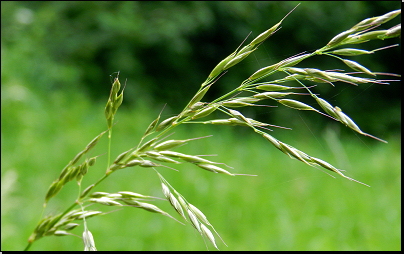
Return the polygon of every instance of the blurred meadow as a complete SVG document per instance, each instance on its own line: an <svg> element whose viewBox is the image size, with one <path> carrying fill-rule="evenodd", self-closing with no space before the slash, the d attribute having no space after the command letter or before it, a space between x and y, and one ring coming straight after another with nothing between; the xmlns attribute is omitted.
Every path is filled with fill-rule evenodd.
<svg viewBox="0 0 404 254"><path fill-rule="evenodd" d="M123 104L116 115L112 138L112 158L137 145L145 130L167 102L162 118L167 118L181 111L216 64L236 49L250 31L255 36L274 25L300 2L1 2L1 250L23 250L38 221L48 187L68 162L96 136L107 128L104 111L111 85L110 76L119 71L122 85L127 78ZM212 137L190 142L175 151L197 155L218 155L211 160L225 163L235 169L230 172L259 175L234 177L208 172L188 164L175 165L177 172L162 167L159 171L171 185L204 213L229 247L215 239L220 250L401 250L401 82L391 82L390 86L376 84L356 86L337 83L335 88L322 83L313 90L345 110L364 131L386 140L387 144L359 135L338 123L318 114L293 110L287 107L239 109L247 116L261 121L292 128L294 130L276 129L270 135L308 154L324 160L345 171L346 175L370 185L366 187L333 174L334 178L287 156L247 128L190 124L177 127L170 139L183 139L212 135ZM306 50L312 51L323 46L334 36L366 18L383 14L401 7L398 2L381 1L363 2L304 2L282 23L282 27L245 61L231 70L213 86L205 100L212 100L238 85L256 70ZM98 250L206 250L204 241L189 224L184 226L164 216L128 207L118 211L86 220ZM116 172L94 190L109 192L128 191L162 197L160 181L151 169L135 167ZM354 59L373 71L401 73L401 46ZM84 250L82 239L72 236L41 238L29 250ZM92 151L91 156L101 155L82 182L84 188L93 183L106 172L107 134ZM45 214L62 212L75 201L78 191L77 185L72 181L48 205ZM325 69L344 68L339 61L325 56L317 56L297 66ZM399 43L400 39L396 38L357 46L368 50ZM167 201L156 201L155 204L178 219L178 215ZM118 208L94 205L93 209L112 212ZM383 26L387 29L397 24L400 16ZM81 237L83 230L82 225L72 231ZM208 242L210 251L215 248Z"/></svg>

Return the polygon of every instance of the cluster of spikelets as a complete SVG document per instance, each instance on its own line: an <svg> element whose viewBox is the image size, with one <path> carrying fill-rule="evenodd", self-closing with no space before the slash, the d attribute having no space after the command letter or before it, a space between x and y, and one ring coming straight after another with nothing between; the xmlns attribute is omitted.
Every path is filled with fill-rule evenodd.
<svg viewBox="0 0 404 254"><path fill-rule="evenodd" d="M309 155L263 131L270 127L280 127L260 122L245 116L234 108L257 106L257 102L271 100L293 109L315 111L341 123L360 134L384 141L362 131L339 107L334 106L310 91L313 86L306 86L303 82L327 83L333 85L333 82L344 82L356 85L364 83L373 83L384 84L385 80L357 77L352 74L359 73L375 76L382 73L373 72L355 61L341 58L341 56L354 56L373 53L386 47L370 51L353 48L333 49L350 44L360 44L371 40L392 38L401 36L401 23L387 30L372 30L400 14L402 10L396 10L381 16L365 19L348 30L337 35L324 47L312 53L302 53L256 71L237 88L211 102L201 102L204 96L212 85L229 69L240 62L257 49L259 45L278 30L283 20L258 36L240 50L238 49L223 60L214 68L198 91L181 113L160 122L161 113L147 128L138 145L122 153L110 164L110 146L108 154L108 166L104 176L81 192L75 203L64 212L53 216L47 216L41 219L29 239L28 249L33 242L44 236L57 235L55 236L70 235L69 231L78 226L77 220L84 220L83 240L86 250L96 250L93 237L86 224L85 219L106 213L93 210L84 211L83 203L98 204L109 206L129 206L164 215L182 223L155 205L147 202L162 199L127 191L120 191L116 193L96 192L90 194L93 188L116 171L136 166L154 169L160 180L164 196L181 218L192 225L198 232L218 249L212 230L221 238L202 211L187 201L185 197L175 190L157 170L158 167L169 167L165 164L189 163L208 171L232 176L244 174L234 174L223 168L224 163L213 162L199 156L180 153L172 150L198 138L179 140L164 140L163 136L177 126L184 123L192 123L235 126L236 125L249 127L262 136L283 153L308 165L326 169L352 181L357 181L344 175L341 171L327 162ZM123 90L119 93L121 85L117 76L113 83L105 111L108 129L97 136L79 153L68 163L59 176L50 186L45 198L44 209L50 198L56 195L65 184L76 179L80 189L81 180L91 166L95 164L97 157L87 158L80 164L76 165L98 142L108 130L110 141L114 117L123 100ZM346 73L308 68L298 68L293 66L314 55L324 55L338 58L356 73ZM297 100L284 98L291 95L310 95L324 112ZM199 121L194 121L207 116L218 110L226 114L228 118ZM285 73L286 77L268 82L256 82L277 72ZM299 87L281 85L283 82L298 81ZM298 89L307 90L307 94L291 92ZM151 135L156 135L145 142L143 141ZM248 96L237 96L241 93L248 93ZM81 209L72 209L78 204Z"/></svg>

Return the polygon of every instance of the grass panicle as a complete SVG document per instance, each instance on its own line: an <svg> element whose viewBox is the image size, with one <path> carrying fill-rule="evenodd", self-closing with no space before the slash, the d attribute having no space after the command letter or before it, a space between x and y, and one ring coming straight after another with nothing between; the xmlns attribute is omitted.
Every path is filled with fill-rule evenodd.
<svg viewBox="0 0 404 254"><path fill-rule="evenodd" d="M400 14L401 10L392 11L383 15L362 20L351 28L336 35L327 42L325 46L310 53L303 52L257 70L226 94L210 102L206 101L205 97L211 86L218 82L222 75L247 58L266 40L279 30L281 25L291 13L293 9L283 19L267 30L261 33L248 44L242 48L243 42L239 47L214 67L198 90L181 112L166 119L162 119L162 111L147 127L139 142L128 150L122 152L111 162L111 143L114 118L123 102L124 86L122 90L118 74L114 79L104 111L108 129L98 135L63 168L58 178L52 182L45 196L44 210L49 200L58 194L65 184L73 180L77 181L79 188L77 200L61 214L42 216L29 239L27 249L36 241L45 236L59 236L72 235L68 232L77 227L82 219L85 228L82 237L85 250L96 250L93 235L87 227L86 220L92 217L107 214L97 210L88 210L88 205L103 206L115 206L123 209L129 206L169 217L182 224L183 223L151 202L166 200L184 223L188 223L208 242L219 249L215 236L219 237L223 243L227 246L203 212L190 202L165 179L160 171L164 167L177 170L166 165L186 164L212 173L233 176L246 175L228 172L222 165L232 168L223 163L211 161L201 156L178 152L174 150L204 137L183 139L172 139L164 141L176 126L183 124L205 124L235 126L242 126L250 128L287 156L309 166L327 170L349 180L368 186L343 174L340 169L323 160L307 154L291 145L277 139L275 134L268 135L266 127L288 128L261 122L249 117L247 111L242 110L247 107L260 106L277 107L285 106L290 110L301 110L314 111L339 122L359 134L384 142L387 142L362 131L358 125L339 107L333 105L310 90L325 83L335 86L334 83L343 82L357 86L363 84L387 84L385 80L376 79L377 75L388 74L370 70L354 60L342 58L360 55L369 55L396 45L389 46L373 50L366 50L345 45L357 45L373 40L384 40L401 36L401 24L382 30L377 30L379 26L393 19ZM119 191L115 193L109 193L96 190L99 184L112 174L140 167L155 172L161 183L163 198L145 195L130 191ZM81 190L81 183L90 167L96 167L96 157L89 157L89 151L95 147L108 130L108 163L105 173L96 182ZM314 56L336 58L357 73L321 69L303 66L305 60ZM308 96L312 103L304 103L295 97ZM260 81L269 78L276 73L280 76L269 81ZM296 89L302 90L306 93L297 93ZM356 74L367 75L371 77L361 77ZM196 203L197 199L193 197L192 203ZM264 101L266 105L256 105ZM241 108L240 112L232 108ZM81 209L74 209L79 204Z"/></svg>

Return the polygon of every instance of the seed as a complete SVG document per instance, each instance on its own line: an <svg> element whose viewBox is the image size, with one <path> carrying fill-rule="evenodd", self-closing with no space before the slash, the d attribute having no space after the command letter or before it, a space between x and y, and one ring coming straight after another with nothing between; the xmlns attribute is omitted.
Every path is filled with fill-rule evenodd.
<svg viewBox="0 0 404 254"><path fill-rule="evenodd" d="M260 99L271 99L280 98L294 93L276 92L265 92L263 93L256 94L252 97Z"/></svg>
<svg viewBox="0 0 404 254"><path fill-rule="evenodd" d="M229 69L230 68L237 64L243 60L251 53L257 49L256 47L256 49L243 53L235 57L228 62L223 68L223 70Z"/></svg>
<svg viewBox="0 0 404 254"><path fill-rule="evenodd" d="M177 121L178 116L175 116L171 117L163 121L157 126L156 131L159 131L166 128L166 127L171 125L176 119Z"/></svg>
<svg viewBox="0 0 404 254"><path fill-rule="evenodd" d="M265 84L263 85L259 85L254 88L257 89L267 91L269 92L278 91L292 89L292 87L282 86L283 85L269 84ZM254 98L256 98L255 95Z"/></svg>
<svg viewBox="0 0 404 254"><path fill-rule="evenodd" d="M251 124L248 119L243 116L239 111L235 110L228 109L229 113L233 115L236 118L247 123L247 124Z"/></svg>
<svg viewBox="0 0 404 254"><path fill-rule="evenodd" d="M139 165L143 162L139 160L134 159L136 160L132 160L125 165L125 167L131 167Z"/></svg>
<svg viewBox="0 0 404 254"><path fill-rule="evenodd" d="M215 239L211 231L203 224L201 224L201 230L202 232L209 240L215 247L215 248L219 250L215 242Z"/></svg>
<svg viewBox="0 0 404 254"><path fill-rule="evenodd" d="M130 151L125 151L127 152L124 152L117 156L117 157L114 162L114 164L118 164L129 152Z"/></svg>
<svg viewBox="0 0 404 254"><path fill-rule="evenodd" d="M329 41L327 45L329 48L337 45L344 40L351 34L355 31L349 30L347 30L337 35Z"/></svg>
<svg viewBox="0 0 404 254"><path fill-rule="evenodd" d="M162 191L166 198L168 199L171 192L170 191L167 185L162 182L161 183L162 187Z"/></svg>
<svg viewBox="0 0 404 254"><path fill-rule="evenodd" d="M85 155L85 151L82 151L76 155L73 159L70 164L73 165L81 158L84 153Z"/></svg>
<svg viewBox="0 0 404 254"><path fill-rule="evenodd" d="M108 100L108 101L105 108L105 115L106 119L110 119L112 116L112 112L113 104L111 100Z"/></svg>
<svg viewBox="0 0 404 254"><path fill-rule="evenodd" d="M210 224L205 215L197 208L193 205L189 203L188 206L188 207L196 217L204 223L208 225L210 225Z"/></svg>
<svg viewBox="0 0 404 254"><path fill-rule="evenodd" d="M377 75L373 73L368 69L358 63L357 62L345 59L341 60L349 67L354 70L366 73L370 75L376 76Z"/></svg>
<svg viewBox="0 0 404 254"><path fill-rule="evenodd" d="M371 54L374 52L365 50L350 48L343 48L345 49L340 49L332 51L331 53L338 55L347 56L355 56L365 54Z"/></svg>
<svg viewBox="0 0 404 254"><path fill-rule="evenodd" d="M284 105L291 108L299 110L310 110L317 111L317 110L308 105L298 101L289 99L282 99L277 101Z"/></svg>
<svg viewBox="0 0 404 254"><path fill-rule="evenodd" d="M138 147L138 152L141 152L148 149L149 148L157 141L158 137L156 137L152 139L145 143L139 148Z"/></svg>
<svg viewBox="0 0 404 254"><path fill-rule="evenodd" d="M200 164L196 164L197 166L202 168L211 172L217 173L221 173L233 176L235 175L221 168L214 165L202 163L198 163Z"/></svg>
<svg viewBox="0 0 404 254"><path fill-rule="evenodd" d="M118 194L119 194L123 197L121 198L147 198L150 196L147 196L137 193L126 191L119 191Z"/></svg>
<svg viewBox="0 0 404 254"><path fill-rule="evenodd" d="M263 137L269 141L277 148L282 151L281 147L278 140L273 137L270 135L266 133L265 134L264 132Z"/></svg>
<svg viewBox="0 0 404 254"><path fill-rule="evenodd" d="M155 167L162 166L160 165L148 160L142 160L140 166L143 167Z"/></svg>
<svg viewBox="0 0 404 254"><path fill-rule="evenodd" d="M278 64L276 64L262 68L261 69L257 71L248 78L248 80L254 80L265 77L273 72L277 69Z"/></svg>
<svg viewBox="0 0 404 254"><path fill-rule="evenodd" d="M103 197L99 198L93 198L89 199L90 202L97 203L109 206L121 206L123 205L118 202L113 200L113 199L106 197Z"/></svg>
<svg viewBox="0 0 404 254"><path fill-rule="evenodd" d="M86 228L85 229L83 233L83 241L85 246L84 251L96 251L95 243L91 232Z"/></svg>
<svg viewBox="0 0 404 254"><path fill-rule="evenodd" d="M234 52L220 62L219 63L211 72L209 75L210 80L211 79L217 76L224 70L224 66L228 64L234 57L236 53L237 52Z"/></svg>
<svg viewBox="0 0 404 254"><path fill-rule="evenodd" d="M169 193L168 199L170 203L179 214L186 220L186 218L181 206L177 199L176 199L172 193Z"/></svg>
<svg viewBox="0 0 404 254"><path fill-rule="evenodd" d="M85 153L87 152L97 144L99 140L108 130L107 130L103 132L96 137L88 144L86 148L83 152ZM72 163L73 164L76 162ZM81 158L81 155L80 156Z"/></svg>
<svg viewBox="0 0 404 254"><path fill-rule="evenodd" d="M91 185L84 190L80 196L80 199L84 198L95 186L95 184L93 184Z"/></svg>
<svg viewBox="0 0 404 254"><path fill-rule="evenodd" d="M191 118L192 120L204 117L209 115L215 111L219 106L218 104L214 104L210 106L208 106L204 109L197 113Z"/></svg>
<svg viewBox="0 0 404 254"><path fill-rule="evenodd" d="M193 212L188 209L186 209L187 212L190 219L191 223L195 228L196 230L197 228L198 232L202 233L201 231L200 224L197 219L197 218Z"/></svg>
<svg viewBox="0 0 404 254"><path fill-rule="evenodd" d="M187 142L189 140L169 140L164 142L163 142L154 146L154 149L161 151L162 150L167 150L178 146L183 144Z"/></svg>
<svg viewBox="0 0 404 254"><path fill-rule="evenodd" d="M305 59L312 56L314 54L302 54L304 55L300 55L286 59L279 63L277 67L277 68L284 67L290 67L295 65L299 63Z"/></svg>

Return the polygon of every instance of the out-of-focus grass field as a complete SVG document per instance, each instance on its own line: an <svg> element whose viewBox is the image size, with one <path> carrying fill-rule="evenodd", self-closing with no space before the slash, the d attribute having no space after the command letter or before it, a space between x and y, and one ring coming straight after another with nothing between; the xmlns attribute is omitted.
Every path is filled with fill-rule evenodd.
<svg viewBox="0 0 404 254"><path fill-rule="evenodd" d="M218 247L224 250L401 250L401 136L389 136L387 145L364 137L358 137L353 133L340 141L334 123L324 127L323 133L316 133L316 139L302 121L300 131L276 130L273 136L311 155L325 160L346 171L347 175L368 184L371 188L350 181L334 174L335 179L320 171L295 160L290 159L261 137L244 128L192 125L180 126L170 138L181 139L213 134L213 137L191 142L176 150L190 154L218 154L212 160L225 163L233 167L233 173L255 174L259 176L229 176L208 172L189 164L174 165L178 172L165 168L157 168L173 187L204 212L229 247L225 247L216 237ZM39 218L46 191L65 165L97 135L106 129L103 104L90 104L79 91L49 94L42 98L21 87L22 91L7 91L1 102L1 250L23 250ZM189 224L184 226L164 216L125 206L121 211L89 219L88 226L94 236L97 250L206 250L205 243ZM112 143L112 159L122 152L136 145L150 122L155 119L160 109L145 104L134 108L121 107L117 114ZM128 191L163 197L158 177L152 170L136 167L115 172L94 190L107 192ZM73 236L56 237L52 236L43 238L33 244L31 250L83 250L83 240ZM45 213L60 213L73 203L79 191L74 181L67 184L59 194L51 200ZM107 134L93 151L92 156L102 154L83 181L84 188L94 182L104 174L106 168ZM156 201L157 206L179 218L167 201ZM110 211L118 208L95 205L91 209ZM80 226L72 232L80 236L84 227ZM24 97L20 100L9 96L14 93ZM209 250L215 249L208 243Z"/></svg>

